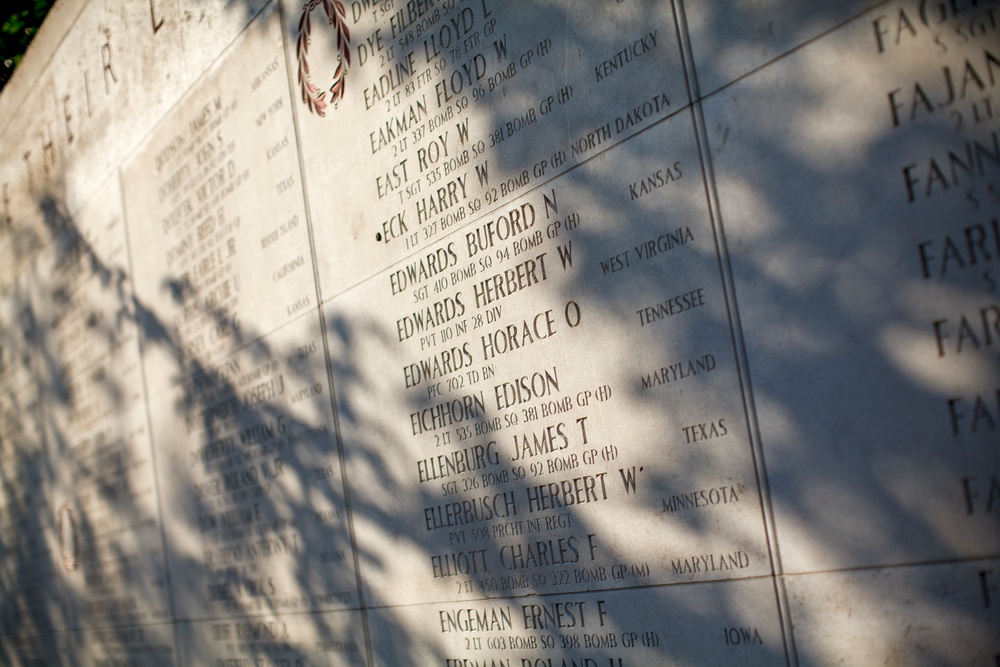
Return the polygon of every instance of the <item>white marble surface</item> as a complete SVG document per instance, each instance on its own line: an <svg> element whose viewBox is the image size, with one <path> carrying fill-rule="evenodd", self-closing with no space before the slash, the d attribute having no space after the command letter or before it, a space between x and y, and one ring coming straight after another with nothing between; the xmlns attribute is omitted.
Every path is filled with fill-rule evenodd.
<svg viewBox="0 0 1000 667"><path fill-rule="evenodd" d="M329 89L340 57L335 32L318 8L311 11L309 37L297 27L302 7L286 2L288 63L297 94L302 86L298 78L308 69L310 82L325 94L323 116L301 103L296 104L308 197L318 248L333 251L316 253L324 302L457 228L545 182L557 174L683 108L687 99L672 14L667 3L607 3L585 9L570 2L549 3L527 12L503 12L498 4L467 1L420 6L413 16L379 9L359 14L352 4L342 23L351 30L350 66L346 71L343 97L333 106Z"/></svg>
<svg viewBox="0 0 1000 667"><path fill-rule="evenodd" d="M999 10L993 3L743 1L730 4L628 0L596 4L444 0L314 1L62 0L0 100L0 545L0 664L401 664L623 667L628 664L991 664L996 658L1000 395Z"/></svg>
<svg viewBox="0 0 1000 667"><path fill-rule="evenodd" d="M771 572L717 259L688 118L677 118L463 228L325 306L364 581L374 600L427 601L761 576ZM451 257L455 267L421 281L393 295L413 264L430 263L429 257ZM524 231L481 252L476 240L517 215L531 223ZM633 201L633 184L668 168L677 178ZM591 574L623 562L636 565L643 574L618 580ZM468 522L465 502L476 508Z"/></svg>
<svg viewBox="0 0 1000 667"><path fill-rule="evenodd" d="M957 36L941 36L949 51L934 49L937 32L915 30L881 52L873 24L901 9L897 5L873 13L711 98L705 109L723 223L731 256L784 567L788 573L992 555L1000 545L999 516L986 508L987 494L967 500L965 479L977 478L971 492L983 495L998 466L996 389L1000 384L997 344L996 262L1000 248L996 219L1000 202L990 191L997 177L996 165L981 156L969 172L949 168L948 155L997 145L997 122L973 123L971 105L990 92L971 90L948 106L945 72L982 69L989 36L964 44ZM935 100L932 111L912 105L917 85ZM942 180L929 176L934 164L945 171Z"/></svg>
<svg viewBox="0 0 1000 667"><path fill-rule="evenodd" d="M124 168L123 180L133 262L141 268L134 281L145 345L145 365L151 392L156 393L190 372L213 364L316 304L316 294L303 202L278 16L273 11L256 23L171 114Z"/></svg>

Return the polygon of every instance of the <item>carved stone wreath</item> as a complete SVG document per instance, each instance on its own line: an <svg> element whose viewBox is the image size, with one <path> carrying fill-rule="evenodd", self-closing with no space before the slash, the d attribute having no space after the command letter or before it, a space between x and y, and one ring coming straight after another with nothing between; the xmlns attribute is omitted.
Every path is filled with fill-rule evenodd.
<svg viewBox="0 0 1000 667"><path fill-rule="evenodd" d="M303 101L311 112L323 117L327 106L331 104L335 106L344 95L346 74L350 64L350 34L346 24L346 15L343 3L338 0L308 0L304 6L298 29L297 47L298 81ZM336 33L339 59L333 78L332 84L326 91L322 91L311 81L309 64L307 59L312 27L311 14L317 6L322 6L323 11ZM329 100L326 96L329 91Z"/></svg>

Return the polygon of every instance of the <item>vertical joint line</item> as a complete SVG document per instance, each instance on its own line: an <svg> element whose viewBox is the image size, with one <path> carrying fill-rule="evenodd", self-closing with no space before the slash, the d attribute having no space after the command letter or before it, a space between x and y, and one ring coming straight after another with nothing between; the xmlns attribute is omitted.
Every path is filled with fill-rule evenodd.
<svg viewBox="0 0 1000 667"><path fill-rule="evenodd" d="M316 247L312 223L310 202L308 194L299 120L299 107L295 104L296 94L292 84L294 77L289 73L288 50L285 41L288 25L283 4L279 2L277 9L281 25L282 48L289 89L289 96L299 169L304 214L313 268L316 308L324 354L330 404L334 425L335 443L340 466L342 491L355 576L358 611L361 621L367 664L374 665L373 651L360 565L350 489L347 478L345 452L336 402L336 393L326 323L323 313L322 294Z"/></svg>
<svg viewBox="0 0 1000 667"><path fill-rule="evenodd" d="M160 468L157 458L157 450L151 415L149 386L145 366L146 359L143 333L139 320L139 304L135 292L135 274L125 197L125 187L122 169L117 170L119 193L119 200L129 273L128 287L132 305L140 372L143 394L143 405L145 412L151 470L155 492L160 536L160 554L163 564L174 646L174 661L181 659L178 654L181 644L178 636L180 623L177 617L174 593L174 580L171 572L169 550L164 521L163 502L159 474Z"/></svg>
<svg viewBox="0 0 1000 667"><path fill-rule="evenodd" d="M731 261L726 241L700 90L683 0L671 0L674 12L675 26L685 79L691 107L692 121L704 183L707 209L715 242L721 280L730 328L730 335L737 366L737 372L746 420L761 507L763 525L771 563L772 577L786 659L788 665L798 665L798 660L774 521L773 507L750 376L745 344L739 312Z"/></svg>

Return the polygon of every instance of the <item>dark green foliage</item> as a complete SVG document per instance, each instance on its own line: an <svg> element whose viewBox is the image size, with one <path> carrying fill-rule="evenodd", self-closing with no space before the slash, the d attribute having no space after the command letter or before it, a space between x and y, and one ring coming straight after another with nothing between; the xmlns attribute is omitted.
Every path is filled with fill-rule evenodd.
<svg viewBox="0 0 1000 667"><path fill-rule="evenodd" d="M4 86L21 60L25 51L55 0L6 0L0 10L0 60L0 89Z"/></svg>

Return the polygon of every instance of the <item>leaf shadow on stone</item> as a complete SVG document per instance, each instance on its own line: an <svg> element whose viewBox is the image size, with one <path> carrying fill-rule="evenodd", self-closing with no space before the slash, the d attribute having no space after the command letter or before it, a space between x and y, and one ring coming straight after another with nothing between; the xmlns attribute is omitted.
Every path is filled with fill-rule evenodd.
<svg viewBox="0 0 1000 667"><path fill-rule="evenodd" d="M14 580L25 588L4 589L4 634L26 638L23 644L8 637L0 644L0 659L13 664L32 651L51 648L48 639L63 626L75 629L146 625L152 637L178 648L175 654L178 663L185 658L194 661L218 654L221 646L206 634L187 634L188 618L220 618L202 610L180 609L180 597L209 594L201 590L184 591L204 581L184 574L206 568L206 550L220 553L220 548L246 546L255 540L270 539L290 550L291 536L302 528L279 523L284 520L310 521L317 506L348 508L330 528L343 536L344 561L332 568L319 561L314 545L302 541L290 568L280 575L311 595L343 592L351 596L348 603L294 609L274 606L273 615L293 616L297 631L316 639L335 638L357 650L344 652L345 662L355 659L363 663L366 649L360 621L364 613L380 664L442 663L450 656L443 636L429 632L421 617L476 604L459 602L459 596L424 601L414 613L413 604L400 605L392 589L373 584L400 580L399 564L389 555L394 548L417 553L409 569L413 578L429 578L431 556L440 555L442 539L419 526L425 509L445 502L437 486L415 484L417 469L409 463L405 474L400 474L399 456L409 456L410 442L399 434L407 428L405 416L425 408L429 401L418 392L398 390L398 378L375 377L368 366L370 357L356 357L356 350L381 350L388 359L397 356L395 334L377 317L342 304L348 295L333 296L318 310L282 327L306 323L307 338L315 340L325 330L329 343L330 359L303 364L282 363L280 372L286 387L302 387L326 381L327 362L333 379L335 414L327 391L315 399L332 427L327 433L281 450L284 475L269 480L266 491L253 498L255 516L269 517L269 521L253 520L251 527L232 525L229 537L223 537L221 512L249 503L224 500L213 510L184 483L193 477L221 480L273 460L276 452L265 452L264 442L276 442L279 422L287 435L315 432L322 419L308 418L273 401L249 401L241 381L251 367L262 367L277 359L286 362L296 356L295 344L285 348L274 343L275 331L258 331L246 324L233 334L233 346L239 349L241 372L220 372L228 356L206 357L193 354L174 324L132 294L126 269L109 263L87 241L72 217L52 198L38 202L51 234L66 250L59 255L69 258L62 271L38 270L42 284L32 293L47 292L55 297L57 312L41 314L27 294L15 310L20 317L22 338L29 343L40 399L32 401L29 392L4 387L4 415L26 415L38 410L46 429L35 438L21 429L12 436L4 435L5 448L11 443L44 450L45 454L28 452L25 462L4 469L3 507L18 507L17 521L36 530L42 541L25 554L20 532L3 530L0 546ZM599 260L626 247L656 238L688 220L702 222L708 214L703 202L630 201L620 182L612 182L600 165L601 156L587 156L565 181L546 182L518 192L517 197L533 197L558 187L560 211L573 210L575 197L603 205L602 215L580 210L583 222L572 234L576 267L541 299L556 309L585 294L585 322L598 322L613 333L588 352L596 356L615 354L614 331L635 328L634 309L674 293L668 285L684 283L688 278L671 269L669 253L651 274L612 276L598 274ZM637 410L658 410L668 414L673 433L642 433L639 444L622 440L609 423L594 423L591 438L603 445L614 444L626 460L630 451L641 446L643 456L650 457L647 476L640 481L640 493L648 494L648 513L657 517L646 530L678 535L677 542L695 540L711 530L718 534L717 544L760 544L766 526L758 516L755 525L722 526L702 511L665 512L662 505L670 496L691 491L688 478L711 473L713 457L693 448L686 452L679 446L685 416L673 412L682 399L684 386L643 389L641 369L652 369L699 348L682 340L727 338L731 321L717 308L708 324L696 325L679 321L647 348L634 351L643 361L629 365L631 376L621 371L619 384L614 384L615 399ZM829 355L866 348L863 354L875 364L874 374L892 385L907 387L908 395L899 400L905 405L926 397L926 391L905 377L877 343L877 332L861 329L849 340L827 340L822 332L836 330L851 314L844 309L830 309L822 319L796 322L795 311L807 312L809 302L840 303L834 282L818 281L799 290L777 281L764 267L740 256L741 248L733 244L734 271L740 278L733 309L759 308L792 315L791 322L829 344L825 349L803 350L790 362L777 357L749 358L757 404L782 404L788 376L821 376ZM518 587L508 592L482 590L474 576L475 593L463 599L488 598L487 605L506 605L516 622L521 605L572 598L576 594L605 592L606 598L621 606L641 607L651 601L647 615L655 615L662 604L686 623L661 629L667 646L663 652L679 662L697 662L705 656L698 637L688 641L684 631L697 632L697 628L743 626L753 622L740 600L731 599L729 591L744 584L728 581L714 583L667 576L645 588L638 580L622 592L610 591L611 583ZM113 375L73 376L81 361L62 357L60 336L70 336L64 322L52 322L68 308L80 309L81 333L102 349L156 351L169 359L173 370L169 384L153 389L146 384L140 403L129 402L135 387L123 387ZM831 497L862 497L866 508L880 508L877 518L851 517L851 521L870 521L870 532L889 531L889 539L923 532L934 543L934 528L912 513L905 500L888 489L885 471L862 464L851 468L849 477L833 471L820 477ZM786 460L769 458L763 486L781 490L782 513L800 522L809 541L845 558L875 558L867 546L845 538L857 532L853 527L841 534L808 529L810 512L817 501L814 486L801 477L802 461L792 455ZM796 152L765 135L738 137L757 154L767 156L752 179L762 193L774 192L787 173L799 173L807 181L838 184L832 198L871 199L863 172L843 173L804 162ZM692 125L691 107L681 100L673 100L670 114L627 142L611 149L605 157L625 169L671 159L672 144L655 136L682 137ZM234 597L229 614L259 617L278 596L258 595L259 581L268 577L266 558L234 558L233 567L212 567L214 574L209 578L222 598L228 591L245 591ZM538 20L565 31L558 36L585 54L613 53L618 41L602 33L577 34L569 31L571 9L553 2L537 7ZM56 528L57 507L30 505L39 501L33 494L17 495L22 488L41 490L45 498L59 498L74 504L80 543L79 568L65 571L56 546L65 546L64 534ZM196 290L180 276L165 276L161 287L173 300L191 302L195 314L207 327L231 325L232 313L199 302ZM128 606L100 605L100 599L157 599L165 602L177 620L175 628L129 614ZM800 442L823 442L832 428L843 428L836 438L846 453L857 434L852 425L811 423L791 414ZM834 248L827 244L804 248L810 256L835 264L849 263L865 249L865 235L858 233ZM561 385L574 394L585 387L573 386L574 366L590 363L586 359L566 358L558 348L558 338L537 345L560 370ZM95 445L98 432L120 433L133 410L142 412L145 406L158 417L144 416L137 421L154 426L147 446L139 435L130 443L120 436ZM516 174L540 159L533 146L523 146L491 158L498 173ZM190 459L188 454L241 435L254 426L265 426L258 439L223 456ZM700 275L714 274L721 284L714 238L697 233L692 249ZM149 453L153 451L159 471L160 513L150 513L133 497L147 489L137 479L140 474L154 477ZM567 508L577 538L605 533L600 517L573 507ZM602 544L602 563L632 563L634 548L644 539L661 539L638 534L634 543ZM67 428L52 414L71 413L96 395L105 407L93 414L78 416ZM754 660L761 664L782 664L788 659L782 646L755 647ZM751 448L752 424L741 414L732 414L732 423L740 423L738 437L744 439L746 465L755 463ZM799 220L780 213L769 235L778 241L791 235ZM522 507L535 481L527 479L507 481L502 490L513 493ZM111 539L105 531L110 523L151 540L147 544ZM568 142L592 129L567 118L561 130ZM99 307L85 300L71 302L74 293L84 297L86 288L102 294L113 305ZM392 414L373 414L369 397L387 397L393 407ZM325 461L339 469L332 481L318 482L316 471ZM735 347L712 348L718 359L732 366L738 353ZM821 95L812 82L803 81L796 92L799 100ZM709 140L717 154L722 150L720 135L729 136L722 128L709 127ZM898 304L891 305L900 319L917 328L923 325ZM663 553L659 565L692 555L683 546L677 552ZM701 166L692 160L683 178L701 179ZM516 78L506 85L505 94L535 94L534 90L519 90ZM506 444L511 430L472 440L477 444L494 438ZM484 423L503 417L506 411L491 408L481 417ZM820 659L800 646L797 657L805 663ZM918 493L930 480L912 479L907 485ZM69 285L73 265L85 276L80 283ZM494 550L510 541L491 538L482 546ZM476 219L471 218L451 236L459 240ZM474 500L482 491L456 493L456 500ZM620 634L632 628L617 624L599 631ZM617 465L607 466L609 485L617 483ZM552 632L556 642L577 632L566 629ZM759 601L761 608L777 613L773 598ZM669 450L675 459L655 461L656 451ZM554 245L546 245L552 272L556 270ZM741 284L755 284L755 294L745 297ZM590 653L606 658L617 654L610 648ZM876 141L868 150L871 155L888 146ZM678 148L685 161L696 155L687 148ZM627 213L625 205L643 206L640 213ZM230 403L237 406L232 413L216 409ZM716 224L723 230L728 222L725 215ZM915 596L924 596L930 587L913 591ZM709 106L719 90L702 100ZM82 663L82 659L71 655L67 659L73 664ZM654 3L643 3L644 10L653 13ZM5 372L14 359L2 358ZM547 574L574 568L552 567ZM942 542L935 547L946 553L949 546ZM180 425L185 430L176 430L159 424ZM893 449L905 450L905 443L894 443ZM530 432L530 427L522 424L518 432ZM176 485L162 483L169 479L180 480ZM747 498L756 494L756 489L748 488ZM183 539L169 528L183 530ZM112 572L114 581L100 579ZM286 17L286 27L296 23ZM473 349L479 339L472 334ZM661 211L670 209L669 220ZM516 634L517 626L504 636ZM679 57L670 60L679 67ZM360 576L352 568L356 561Z"/></svg>

